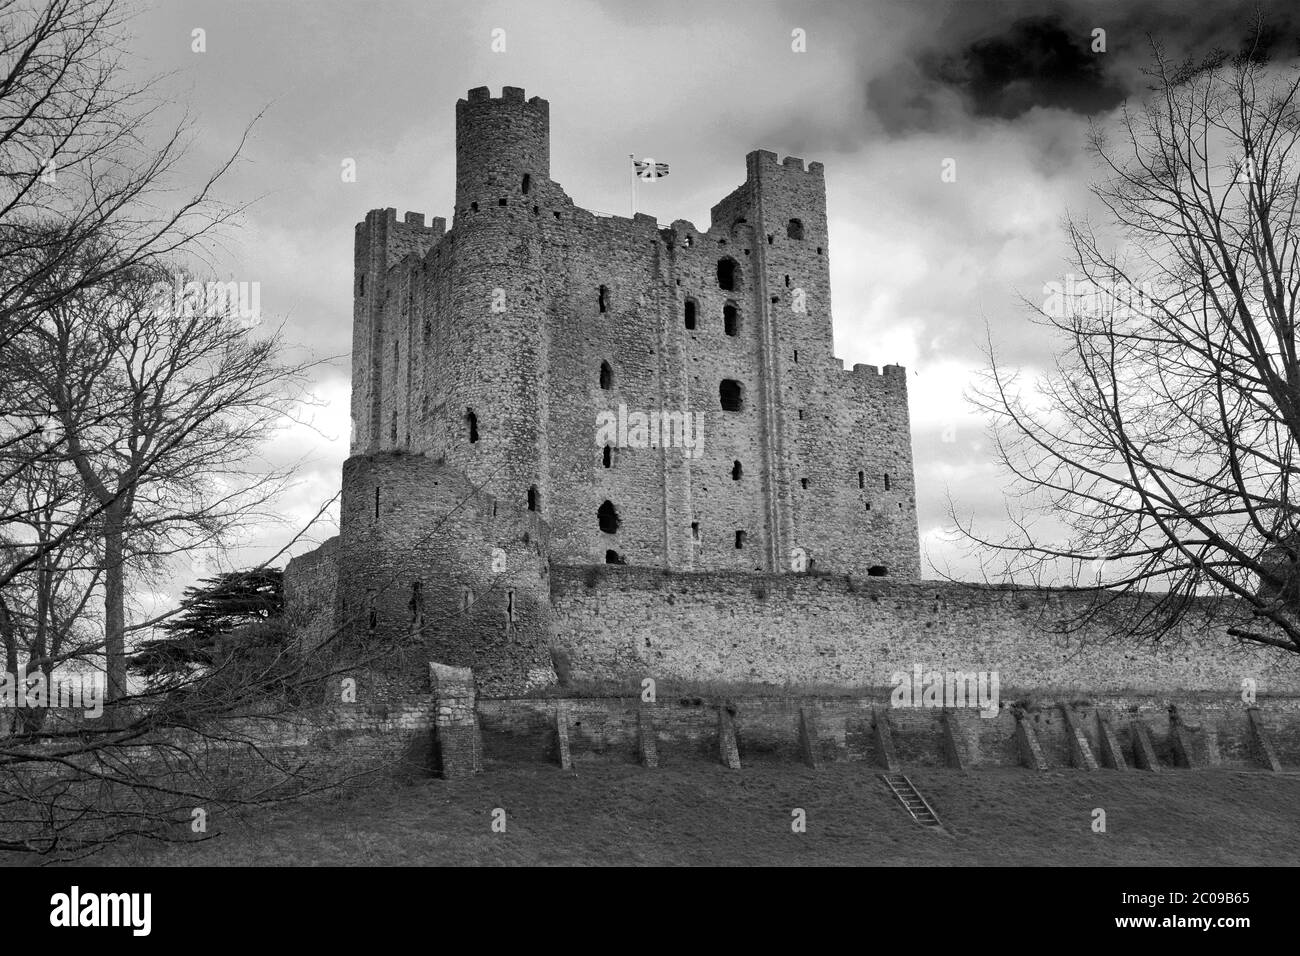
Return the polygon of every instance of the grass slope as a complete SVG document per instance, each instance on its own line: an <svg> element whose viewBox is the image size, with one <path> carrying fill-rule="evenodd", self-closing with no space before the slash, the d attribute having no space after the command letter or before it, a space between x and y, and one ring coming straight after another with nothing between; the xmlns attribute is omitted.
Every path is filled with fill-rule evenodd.
<svg viewBox="0 0 1300 956"><path fill-rule="evenodd" d="M221 838L197 845L117 849L88 863L178 865L608 865L655 864L678 865L1297 865L1300 861L1300 824L1293 812L1300 796L1300 776L1215 770L1140 773L984 769L968 772L920 768L908 773L952 832L951 836L922 831L895 801L875 769L861 763L835 764L817 772L792 764L753 764L738 772L705 763L682 763L652 771L631 765L592 761L567 774L554 767L489 764L486 772L468 781L426 780L296 805L244 821L211 821ZM807 833L791 832L791 810L806 810ZM491 832L492 810L506 810L506 833ZM1092 833L1092 811L1105 809L1107 833Z"/></svg>

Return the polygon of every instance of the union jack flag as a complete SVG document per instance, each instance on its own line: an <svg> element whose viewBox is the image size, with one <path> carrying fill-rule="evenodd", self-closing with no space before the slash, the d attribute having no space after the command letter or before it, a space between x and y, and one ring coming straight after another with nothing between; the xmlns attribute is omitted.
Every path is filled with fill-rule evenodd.
<svg viewBox="0 0 1300 956"><path fill-rule="evenodd" d="M640 160L633 159L636 175L642 180L655 180L667 176L669 172L669 164L656 162L651 158Z"/></svg>

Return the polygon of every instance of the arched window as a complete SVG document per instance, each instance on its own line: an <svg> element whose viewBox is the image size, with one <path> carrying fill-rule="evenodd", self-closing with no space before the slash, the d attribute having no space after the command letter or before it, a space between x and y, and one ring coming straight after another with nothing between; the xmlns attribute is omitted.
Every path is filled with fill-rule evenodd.
<svg viewBox="0 0 1300 956"><path fill-rule="evenodd" d="M728 411L743 411L743 387L738 381L727 379L721 381L719 390L721 409Z"/></svg>
<svg viewBox="0 0 1300 956"><path fill-rule="evenodd" d="M727 291L735 291L738 287L740 278L738 265L734 259L727 257L719 260L717 267L717 279L720 289Z"/></svg>
<svg viewBox="0 0 1300 956"><path fill-rule="evenodd" d="M684 322L686 330L695 330L697 319L697 302L692 298L685 299L684 314Z"/></svg>
<svg viewBox="0 0 1300 956"><path fill-rule="evenodd" d="M801 219L795 218L791 218L787 225L787 237L794 240L800 240L804 239L804 226Z"/></svg>
<svg viewBox="0 0 1300 956"><path fill-rule="evenodd" d="M723 310L724 328L724 333L729 336L737 336L740 322L738 306L734 302L728 301L724 306Z"/></svg>
<svg viewBox="0 0 1300 956"><path fill-rule="evenodd" d="M623 559L616 550L608 549L605 554L605 563L618 565L624 563Z"/></svg>
<svg viewBox="0 0 1300 956"><path fill-rule="evenodd" d="M613 534L617 532L621 523L615 507L610 501L605 500L597 511L598 525L602 533Z"/></svg>
<svg viewBox="0 0 1300 956"><path fill-rule="evenodd" d="M599 373L599 380L600 388L604 390L608 390L612 388L613 373L612 368L607 361L602 361Z"/></svg>
<svg viewBox="0 0 1300 956"><path fill-rule="evenodd" d="M731 475L733 481L737 481L741 480L743 474L743 470L741 462L737 460L734 460Z"/></svg>

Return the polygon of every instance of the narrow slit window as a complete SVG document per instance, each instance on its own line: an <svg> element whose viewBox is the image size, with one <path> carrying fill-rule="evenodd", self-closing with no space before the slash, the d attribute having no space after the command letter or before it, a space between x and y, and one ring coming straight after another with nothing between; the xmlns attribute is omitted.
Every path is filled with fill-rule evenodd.
<svg viewBox="0 0 1300 956"><path fill-rule="evenodd" d="M524 195L529 195L531 188L531 175L526 173L522 179L521 190Z"/></svg>
<svg viewBox="0 0 1300 956"><path fill-rule="evenodd" d="M527 499L527 506L529 511L535 512L539 510L539 493L535 485L528 488Z"/></svg>
<svg viewBox="0 0 1300 956"><path fill-rule="evenodd" d="M379 518L380 500L380 488L377 484L375 488L374 497L374 516L376 520Z"/></svg>
<svg viewBox="0 0 1300 956"><path fill-rule="evenodd" d="M746 541L746 532L742 530L737 530L735 533L734 545L736 549L743 549Z"/></svg>
<svg viewBox="0 0 1300 956"><path fill-rule="evenodd" d="M738 306L733 302L729 302L724 305L723 311L724 327L724 333L728 336L737 336L740 322Z"/></svg>
<svg viewBox="0 0 1300 956"><path fill-rule="evenodd" d="M859 489L865 489L865 476L864 472L860 470L858 473L858 485Z"/></svg>
<svg viewBox="0 0 1300 956"><path fill-rule="evenodd" d="M611 390L613 381L613 373L612 368L607 361L602 361L599 372L599 385L602 390Z"/></svg>
<svg viewBox="0 0 1300 956"><path fill-rule="evenodd" d="M467 410L466 419L468 430L468 438L471 443L477 443L479 439L478 422L476 414L473 410Z"/></svg>
<svg viewBox="0 0 1300 956"><path fill-rule="evenodd" d="M733 481L740 481L743 475L743 470L741 462L737 460L734 460L731 475Z"/></svg>
<svg viewBox="0 0 1300 956"><path fill-rule="evenodd" d="M598 291L598 300L599 312L603 314L608 312L608 287L605 285L600 285Z"/></svg>
<svg viewBox="0 0 1300 956"><path fill-rule="evenodd" d="M612 467L612 453L611 446L605 444L602 454L602 461L603 467L608 469Z"/></svg>
<svg viewBox="0 0 1300 956"><path fill-rule="evenodd" d="M685 299L684 314L684 325L687 330L695 330L697 325L697 302L692 298Z"/></svg>
<svg viewBox="0 0 1300 956"><path fill-rule="evenodd" d="M884 490L889 491L891 486L889 473L885 473L883 477L884 479Z"/></svg>

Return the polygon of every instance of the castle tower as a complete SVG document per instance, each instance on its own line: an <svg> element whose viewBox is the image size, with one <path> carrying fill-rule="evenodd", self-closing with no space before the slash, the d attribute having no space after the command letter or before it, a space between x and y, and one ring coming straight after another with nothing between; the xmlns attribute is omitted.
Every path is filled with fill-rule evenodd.
<svg viewBox="0 0 1300 956"><path fill-rule="evenodd" d="M456 107L456 179L455 262L447 311L453 328L439 362L447 396L444 414L451 426L445 447L446 460L462 470L475 484L514 507L540 509L536 491L545 460L546 439L541 398L548 361L545 332L545 272L537 203L549 190L549 105L538 96L526 101L522 89L505 87L501 98L492 98L486 88L473 89Z"/></svg>

